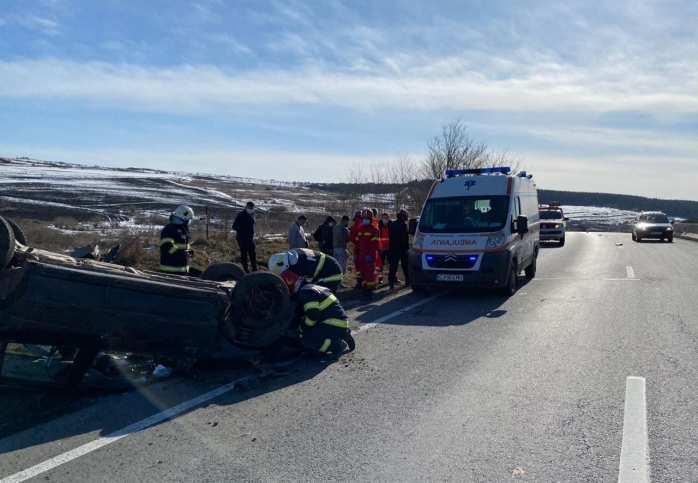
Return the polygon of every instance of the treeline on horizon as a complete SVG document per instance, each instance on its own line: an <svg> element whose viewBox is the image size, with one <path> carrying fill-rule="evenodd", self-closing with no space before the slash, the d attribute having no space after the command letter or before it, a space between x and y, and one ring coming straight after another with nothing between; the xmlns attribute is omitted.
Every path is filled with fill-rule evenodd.
<svg viewBox="0 0 698 483"><path fill-rule="evenodd" d="M587 192L577 192L539 189L538 194L540 204L546 204L552 201L558 201L563 205L602 207L636 212L643 211L661 211L670 216L694 220L698 220L698 201L657 199L631 195ZM305 185L311 188L323 190L343 195L350 192L356 192L357 188L364 193L391 193L399 191L406 186L380 183L363 183L358 186L353 183L313 183ZM408 185L422 185L431 186L432 181L413 181Z"/></svg>

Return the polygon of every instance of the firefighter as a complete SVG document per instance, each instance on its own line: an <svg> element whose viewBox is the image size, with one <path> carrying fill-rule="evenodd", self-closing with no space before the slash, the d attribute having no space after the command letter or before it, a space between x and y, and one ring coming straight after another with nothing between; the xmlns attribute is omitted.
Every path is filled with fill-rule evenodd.
<svg viewBox="0 0 698 483"><path fill-rule="evenodd" d="M308 282L305 278L287 269L281 276L289 288L292 300L296 303L299 310L295 321L297 326L297 336L302 346L307 349L315 352L328 353L338 356L346 350L353 351L356 343L350 333L348 316L336 297L328 288Z"/></svg>
<svg viewBox="0 0 698 483"><path fill-rule="evenodd" d="M343 277L342 269L338 262L332 257L320 252L309 249L298 248L282 253L278 253L271 256L268 264L269 270L273 273L283 277L284 271L291 271L300 276L304 277L310 283L320 285L329 289L333 294L337 293Z"/></svg>
<svg viewBox="0 0 698 483"><path fill-rule="evenodd" d="M372 294L376 287L375 270L376 258L378 250L379 234L379 229L373 225L373 212L369 209L364 209L362 213L362 225L357 235L358 257L355 252L354 258L355 264L361 275L363 293L362 300L370 301L372 298Z"/></svg>
<svg viewBox="0 0 698 483"><path fill-rule="evenodd" d="M161 233L160 246L160 271L168 274L189 275L197 277L201 275L200 271L189 266L194 253L189 246L190 237L188 231L194 217L194 212L189 206L181 205L172 212L169 219L169 224L165 226Z"/></svg>
<svg viewBox="0 0 698 483"><path fill-rule="evenodd" d="M397 219L391 223L389 232L390 244L388 254L390 267L388 281L389 279L390 289L394 289L395 284L401 283L397 278L398 265L401 264L405 279L405 286L410 285L408 266L409 244L409 234L407 222L409 219L409 214L405 209L401 209L397 215Z"/></svg>
<svg viewBox="0 0 698 483"><path fill-rule="evenodd" d="M379 284L383 281L384 273L384 268L387 259L389 248L389 229L392 222L389 213L383 213L379 226L379 256L376 261L376 271Z"/></svg>
<svg viewBox="0 0 698 483"><path fill-rule="evenodd" d="M353 245L353 257L355 269L356 278L356 282L355 289L362 289L361 273L358 266L357 262L359 253L358 240L358 233L362 226L362 211L356 211L353 216L353 224L350 230L349 235L349 240Z"/></svg>

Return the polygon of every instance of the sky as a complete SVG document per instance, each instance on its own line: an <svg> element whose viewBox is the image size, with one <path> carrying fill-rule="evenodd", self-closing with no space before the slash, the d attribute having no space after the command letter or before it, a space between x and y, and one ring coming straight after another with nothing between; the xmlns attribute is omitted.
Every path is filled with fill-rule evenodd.
<svg viewBox="0 0 698 483"><path fill-rule="evenodd" d="M427 153L427 141L439 133L443 124L459 118L473 138L523 158L526 169L534 174L540 188L632 194L655 197L698 200L698 4L695 0L624 1L381 0L202 0L195 3L175 0L23 0L0 0L0 156L16 156L117 167L142 167L294 181L340 182L352 166L394 161L398 153L420 163Z"/></svg>

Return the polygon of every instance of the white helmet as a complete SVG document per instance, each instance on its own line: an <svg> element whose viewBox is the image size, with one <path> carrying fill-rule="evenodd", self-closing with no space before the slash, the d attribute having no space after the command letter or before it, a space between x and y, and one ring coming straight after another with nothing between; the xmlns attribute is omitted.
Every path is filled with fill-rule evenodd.
<svg viewBox="0 0 698 483"><path fill-rule="evenodd" d="M170 223L191 225L192 221L194 217L194 211L188 206L184 205L180 205L171 213L170 218Z"/></svg>
<svg viewBox="0 0 698 483"><path fill-rule="evenodd" d="M298 255L295 251L291 250L283 253L278 253L271 256L269 260L268 267L271 272L277 275L286 270L291 266L296 264L298 261Z"/></svg>

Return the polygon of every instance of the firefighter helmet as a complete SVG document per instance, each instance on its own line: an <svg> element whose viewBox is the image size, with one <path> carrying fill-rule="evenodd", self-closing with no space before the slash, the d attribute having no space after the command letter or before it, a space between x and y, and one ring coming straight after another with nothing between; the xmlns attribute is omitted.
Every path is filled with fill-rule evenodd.
<svg viewBox="0 0 698 483"><path fill-rule="evenodd" d="M291 266L296 264L298 261L298 255L294 250L290 250L283 253L278 253L271 256L268 263L268 267L271 272L278 275L282 272L286 270Z"/></svg>
<svg viewBox="0 0 698 483"><path fill-rule="evenodd" d="M361 219L362 217L362 212L359 210L358 210L354 213L353 220L356 220L357 218Z"/></svg>
<svg viewBox="0 0 698 483"><path fill-rule="evenodd" d="M374 214L372 210L367 208L365 208L362 213L362 218L372 220L374 216Z"/></svg>
<svg viewBox="0 0 698 483"><path fill-rule="evenodd" d="M306 278L300 276L294 272L289 270L285 270L279 274L279 275L287 286L291 294L296 294L303 284Z"/></svg>
<svg viewBox="0 0 698 483"><path fill-rule="evenodd" d="M183 224L190 225L194 217L194 212L189 206L183 205L179 205L170 215L170 222L176 224Z"/></svg>

